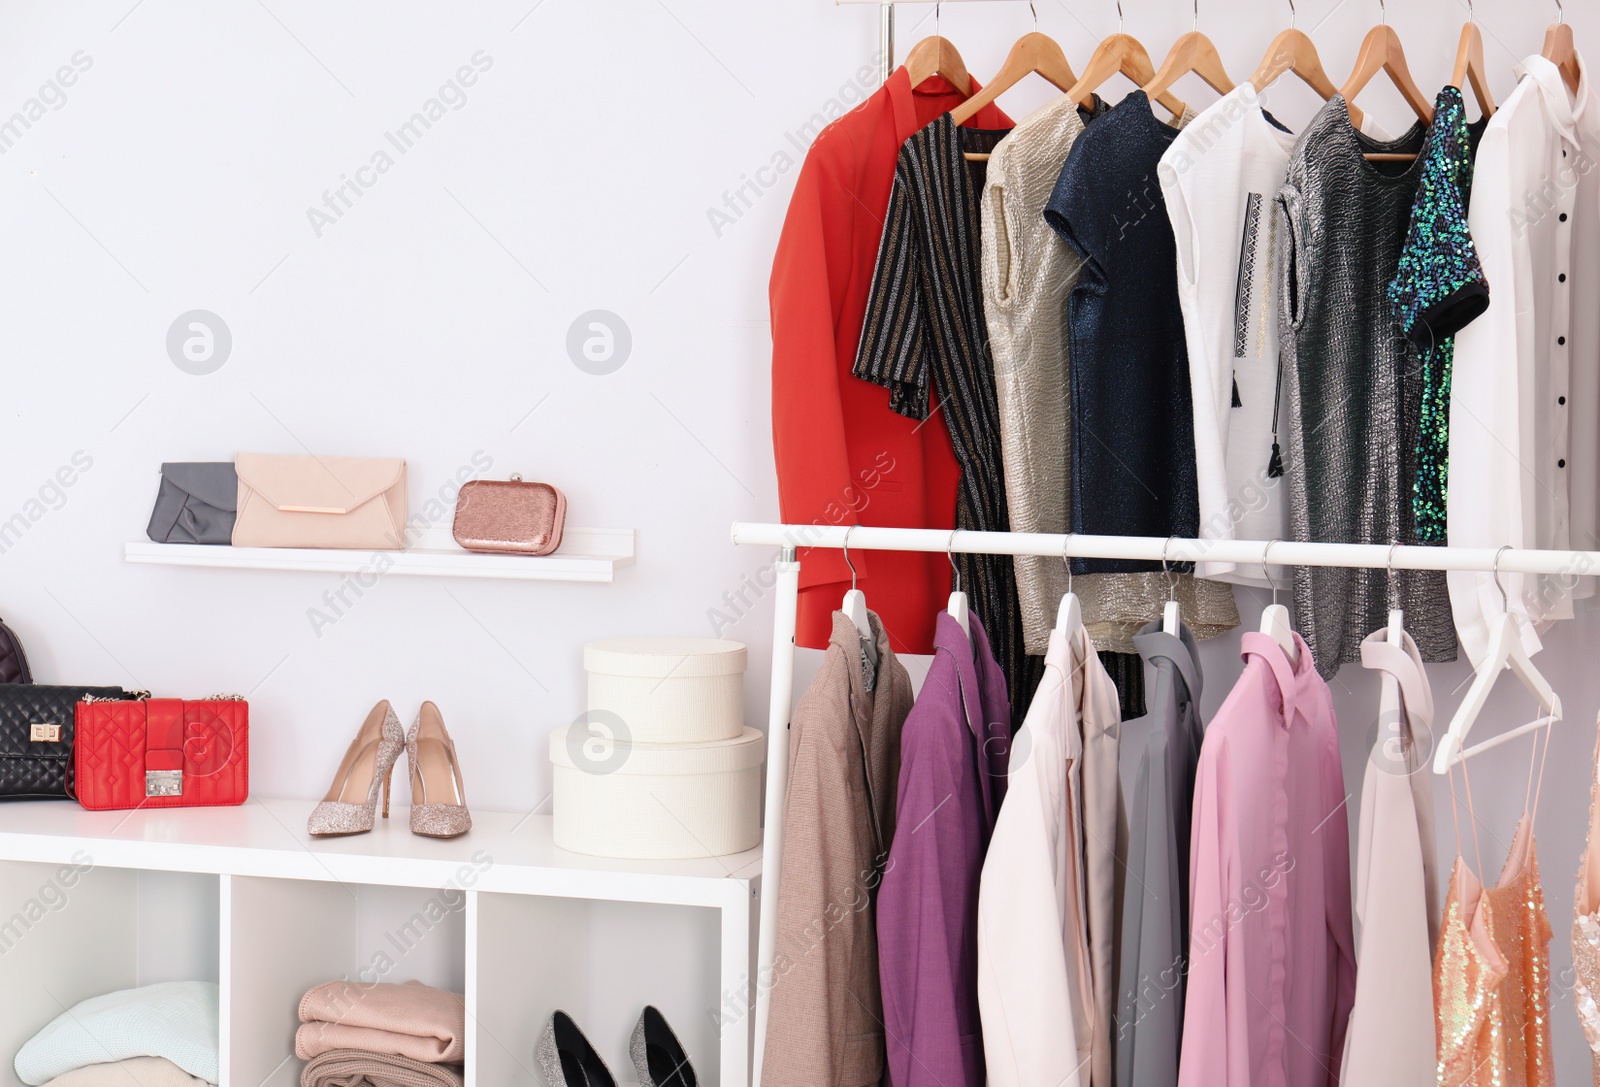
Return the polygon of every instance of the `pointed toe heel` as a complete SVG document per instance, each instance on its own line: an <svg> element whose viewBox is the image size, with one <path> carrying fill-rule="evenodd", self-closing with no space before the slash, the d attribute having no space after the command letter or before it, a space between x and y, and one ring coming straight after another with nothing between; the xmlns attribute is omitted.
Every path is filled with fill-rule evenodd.
<svg viewBox="0 0 1600 1087"><path fill-rule="evenodd" d="M569 1015L559 1010L553 1014L537 1044L535 1054L547 1087L617 1087L614 1077L597 1052Z"/></svg>
<svg viewBox="0 0 1600 1087"><path fill-rule="evenodd" d="M380 804L383 817L388 818L392 771L405 745L405 733L389 702L378 702L369 713L347 751L323 800L315 807L308 820L307 829L311 836L326 837L364 833L372 831Z"/></svg>
<svg viewBox="0 0 1600 1087"><path fill-rule="evenodd" d="M653 1006L646 1006L634 1030L630 1046L630 1054L642 1087L698 1087L697 1075L677 1036L658 1009Z"/></svg>

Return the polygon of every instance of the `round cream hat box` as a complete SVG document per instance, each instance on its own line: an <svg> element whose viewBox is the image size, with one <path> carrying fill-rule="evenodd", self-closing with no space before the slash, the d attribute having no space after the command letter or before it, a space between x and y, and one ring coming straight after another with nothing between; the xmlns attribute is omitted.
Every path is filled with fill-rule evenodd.
<svg viewBox="0 0 1600 1087"><path fill-rule="evenodd" d="M577 853L620 859L686 859L728 855L751 849L760 842L760 767L765 755L765 737L754 728L743 728L734 739L684 744L639 744L615 739L617 725L607 712L590 714L552 733L549 747L554 773L553 834L555 846Z"/></svg>
<svg viewBox="0 0 1600 1087"><path fill-rule="evenodd" d="M696 743L737 739L744 727L743 680L748 654L742 642L700 637L610 639L590 642L584 648L584 666L588 674L588 708L591 713L609 713L622 720L625 734L618 737L636 743Z"/></svg>

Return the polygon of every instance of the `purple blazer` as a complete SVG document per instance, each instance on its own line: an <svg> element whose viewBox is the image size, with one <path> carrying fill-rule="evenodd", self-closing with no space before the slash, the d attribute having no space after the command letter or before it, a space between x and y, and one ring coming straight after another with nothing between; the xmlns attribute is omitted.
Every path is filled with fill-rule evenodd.
<svg viewBox="0 0 1600 1087"><path fill-rule="evenodd" d="M940 613L936 621L934 661L903 729L895 834L878 898L877 926L889 1078L894 1087L984 1087L985 1069L977 988L977 907L982 864L1005 789L1009 758L1011 716L1005 681L979 619L970 616L971 640L948 613Z"/></svg>

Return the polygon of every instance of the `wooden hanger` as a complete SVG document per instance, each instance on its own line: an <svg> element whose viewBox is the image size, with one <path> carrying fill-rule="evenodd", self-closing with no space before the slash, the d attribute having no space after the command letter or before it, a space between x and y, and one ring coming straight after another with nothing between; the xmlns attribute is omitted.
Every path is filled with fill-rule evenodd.
<svg viewBox="0 0 1600 1087"><path fill-rule="evenodd" d="M948 39L935 34L919 41L908 54L904 63L912 89L935 76L940 76L965 98L972 95L971 77L959 52Z"/></svg>
<svg viewBox="0 0 1600 1087"><path fill-rule="evenodd" d="M1452 720L1435 755L1433 766L1434 774L1446 774L1453 765L1527 733L1541 730L1562 719L1562 701L1531 660L1523 641L1520 616L1509 609L1505 591L1499 580L1497 551L1494 577L1503 599L1503 609L1492 622L1487 653L1478 667L1476 677ZM1506 669L1510 670L1533 695L1542 716L1529 723L1498 734L1470 748L1463 748L1463 742L1484 707L1496 679Z"/></svg>
<svg viewBox="0 0 1600 1087"><path fill-rule="evenodd" d="M1167 55L1161 68L1143 88L1147 97L1154 99L1169 89L1181 77L1192 72L1220 94L1226 95L1236 87L1226 72L1219 54L1211 40L1198 30L1198 0L1194 0L1194 27L1176 41Z"/></svg>
<svg viewBox="0 0 1600 1087"><path fill-rule="evenodd" d="M1307 34L1295 28L1294 23L1297 17L1294 0L1289 0L1291 11L1291 27L1278 34L1271 43L1260 65L1250 80L1257 93L1263 91L1285 73L1294 74L1326 101L1339 92L1324 69L1315 45ZM1347 100L1347 107L1353 124L1359 131L1364 123L1364 116L1360 110Z"/></svg>
<svg viewBox="0 0 1600 1087"><path fill-rule="evenodd" d="M1469 80L1483 118L1494 114L1495 107L1488 84L1482 34L1474 21L1472 4L1469 0L1469 21L1463 28L1459 42L1456 60L1451 79L1451 85L1464 91Z"/></svg>
<svg viewBox="0 0 1600 1087"><path fill-rule="evenodd" d="M1155 78L1155 68L1145 47L1136 39L1120 31L1105 39L1096 47L1081 78L1067 93L1080 104L1092 101L1090 96L1112 76L1120 73L1140 88ZM1187 109L1186 104L1167 91L1155 100L1176 117L1182 115Z"/></svg>
<svg viewBox="0 0 1600 1087"><path fill-rule="evenodd" d="M1564 11L1562 0L1557 0L1558 20L1548 28L1541 53L1543 57L1558 67L1568 88L1575 93L1579 85L1580 73L1571 25L1564 23Z"/></svg>
<svg viewBox="0 0 1600 1087"><path fill-rule="evenodd" d="M1398 34L1384 22L1368 33L1362 44L1354 70L1340 92L1349 104L1379 72L1386 74L1419 119L1426 123L1432 120L1432 106L1411 75Z"/></svg>
<svg viewBox="0 0 1600 1087"><path fill-rule="evenodd" d="M1015 43L999 71L984 88L951 111L952 120L959 127L1030 73L1040 75L1063 91L1068 91L1078 81L1058 44L1046 35L1032 30Z"/></svg>

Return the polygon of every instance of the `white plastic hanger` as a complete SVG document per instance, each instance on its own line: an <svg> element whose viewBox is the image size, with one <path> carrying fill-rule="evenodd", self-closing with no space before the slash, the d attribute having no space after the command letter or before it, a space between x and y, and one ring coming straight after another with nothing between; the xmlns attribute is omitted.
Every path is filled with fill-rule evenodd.
<svg viewBox="0 0 1600 1087"><path fill-rule="evenodd" d="M1531 660L1523 644L1520 627L1522 619L1511 610L1498 574L1499 555L1509 548L1503 546L1495 556L1494 578L1503 600L1503 610L1493 621L1486 655L1477 670L1477 675L1453 718L1434 758L1433 769L1436 774L1446 774L1452 766L1525 734L1543 729L1562 719L1562 709L1559 697ZM1533 695L1543 716L1529 723L1499 734L1470 748L1463 748L1463 741L1483 708L1496 679L1508 667Z"/></svg>
<svg viewBox="0 0 1600 1087"><path fill-rule="evenodd" d="M848 540L856 525L847 528L843 545L843 557L851 573L851 587L844 595L841 609L852 622L861 638L869 640L873 639L864 593L857 588L857 572L849 555Z"/></svg>
<svg viewBox="0 0 1600 1087"><path fill-rule="evenodd" d="M1278 589L1268 564L1271 546L1282 541L1275 539L1267 543L1263 551L1263 570L1271 588L1271 602L1262 613L1260 632L1271 637L1284 653L1292 665L1299 665L1299 650L1296 643L1288 609L1277 602Z"/></svg>
<svg viewBox="0 0 1600 1087"><path fill-rule="evenodd" d="M1060 602L1055 628L1055 632L1070 640L1083 626L1081 604L1072 589L1072 573L1069 558L1064 547L1063 560L1067 573L1067 589Z"/></svg>
<svg viewBox="0 0 1600 1087"><path fill-rule="evenodd" d="M961 575L953 555L953 545L957 530L952 530L947 547L947 556L954 574L954 589L949 598L947 608L948 613L957 620L964 634L970 636L969 608L967 595L961 590Z"/></svg>
<svg viewBox="0 0 1600 1087"><path fill-rule="evenodd" d="M1163 609L1163 632L1175 636L1179 635L1181 620L1180 607L1176 597L1176 576L1169 569L1167 552L1173 539L1178 538L1174 536L1168 538L1163 548L1163 573L1166 574L1169 587L1169 598Z"/></svg>

